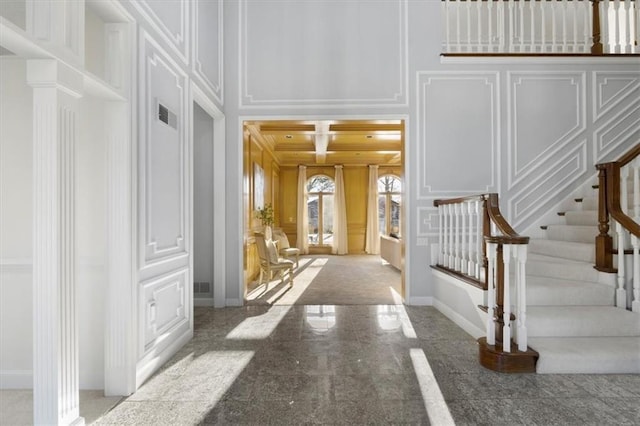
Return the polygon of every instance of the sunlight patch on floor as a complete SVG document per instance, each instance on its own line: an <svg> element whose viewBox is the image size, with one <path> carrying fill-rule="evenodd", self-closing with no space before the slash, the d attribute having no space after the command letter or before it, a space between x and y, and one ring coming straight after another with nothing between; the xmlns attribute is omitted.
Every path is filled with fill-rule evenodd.
<svg viewBox="0 0 640 426"><path fill-rule="evenodd" d="M313 281L330 259L322 257L324 258L316 258L305 268L300 271L294 278L294 284L292 288L286 287L287 291L278 298L273 297L269 299L269 303L272 303L280 305L293 305L302 295L312 283Z"/></svg>
<svg viewBox="0 0 640 426"><path fill-rule="evenodd" d="M455 423L448 408L426 356L422 349L414 348L410 348L410 355L423 399L426 411L431 424L444 426L455 425Z"/></svg>

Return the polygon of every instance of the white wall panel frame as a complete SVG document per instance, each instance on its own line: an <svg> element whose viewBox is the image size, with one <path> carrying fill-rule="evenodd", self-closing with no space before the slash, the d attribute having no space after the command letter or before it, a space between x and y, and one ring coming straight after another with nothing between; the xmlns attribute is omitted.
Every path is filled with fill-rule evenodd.
<svg viewBox="0 0 640 426"><path fill-rule="evenodd" d="M596 161L600 162L609 154L620 148L624 151L621 154L634 144L640 142L640 101L636 101L620 111L598 127L594 133L594 156Z"/></svg>
<svg viewBox="0 0 640 426"><path fill-rule="evenodd" d="M593 120L596 122L622 102L628 99L636 99L640 96L638 92L640 88L640 72L593 71L592 75L593 87ZM611 93L605 95L606 86L617 84L617 88Z"/></svg>
<svg viewBox="0 0 640 426"><path fill-rule="evenodd" d="M159 36L160 35L175 54L186 64L189 62L189 52L188 48L189 40L189 6L191 2L187 0L160 1L148 0L139 0L130 2ZM165 7L171 3L178 4L174 15L178 21L173 24L180 28L174 29L170 28L170 24L164 22L154 9L153 3Z"/></svg>
<svg viewBox="0 0 640 426"><path fill-rule="evenodd" d="M575 140L586 128L586 73L569 71L535 71L513 72L507 71L507 78L508 118L507 116L508 129L507 158L507 181L508 189L512 189L525 179L529 178L532 173L547 165L549 160L559 155L571 145ZM519 165L517 160L518 154L518 144L522 142L518 141L518 88L522 83L532 81L543 83L566 82L570 85L575 87L575 100L576 110L575 123L571 123L572 127L564 132L534 157L527 160L526 164ZM537 126L542 126L546 123L536 122ZM540 117L527 117L537 121Z"/></svg>
<svg viewBox="0 0 640 426"><path fill-rule="evenodd" d="M254 6L259 3L246 0L239 0L239 38L240 42L239 65L239 93L240 97L239 104L242 109L258 108L262 110L269 109L277 109L285 107L308 108L320 108L389 107L393 106L402 107L408 106L408 4L408 0L399 0L395 2L398 8L396 19L397 29L396 49L386 56L398 55L399 70L394 77L396 79L394 93L386 93L379 96L333 97L321 97L305 96L297 98L271 98L257 94L252 86L251 78L248 73L250 69L261 69L260 65L252 65L248 62L251 55L248 51L250 45L256 45L255 40L250 39L250 31L253 27L248 17L250 5ZM388 17L390 25L393 21L392 17ZM274 57L271 57L270 61L278 60ZM371 69L370 74L378 70ZM335 6L342 2L334 2ZM370 85L375 87L375 83Z"/></svg>
<svg viewBox="0 0 640 426"><path fill-rule="evenodd" d="M84 54L85 8L84 1L48 1L26 0L26 31L42 42L54 52L73 64L80 65L84 63Z"/></svg>
<svg viewBox="0 0 640 426"><path fill-rule="evenodd" d="M428 237L437 236L439 231L439 215L437 207L417 207L416 212L417 224L416 235L419 237Z"/></svg>
<svg viewBox="0 0 640 426"><path fill-rule="evenodd" d="M222 0L217 0L217 19L215 27L215 31L217 36L217 42L213 50L202 41L200 31L204 26L199 20L202 15L199 13L203 0L193 2L192 7L193 14L192 19L192 43L193 47L192 58L192 68L195 79L204 87L211 97L217 101L220 105L224 105L224 60L223 25L224 13ZM217 65L215 70L206 69L201 60L202 55L212 55L213 51L216 57ZM212 3L210 0L206 3Z"/></svg>
<svg viewBox="0 0 640 426"><path fill-rule="evenodd" d="M139 164L143 167L138 173L140 193L139 211L142 222L139 227L140 239L140 269L162 262L169 262L174 258L180 258L188 255L187 248L189 244L187 234L190 220L185 210L188 200L189 182L187 178L189 165L187 140L189 117L187 99L188 92L186 76L179 66L150 38L149 34L143 31L140 38L140 71L143 85L139 86L141 115L140 137L141 143ZM160 212L153 211L153 195L165 190L164 188L154 188L153 161L155 139L152 127L157 121L158 102L165 104L178 116L176 134L178 146L173 148L179 156L172 165L169 158L165 165L177 167L174 171L180 178L178 189L178 222L170 225L175 227L175 243L159 247L154 234L159 231L154 226L154 215ZM152 73L154 66L161 70L175 82L175 87L171 87L177 94L179 100L176 105L168 96L156 93L159 87L152 87L153 82ZM168 128L166 132L175 132ZM160 173L167 173L165 169Z"/></svg>
<svg viewBox="0 0 640 426"><path fill-rule="evenodd" d="M513 227L517 229L530 218L548 208L547 203L556 199L569 185L588 173L591 167L588 163L588 146L586 137L564 155L555 157L553 162L547 164L547 171L536 175L524 185L515 193L509 197L508 208L508 218Z"/></svg>
<svg viewBox="0 0 640 426"><path fill-rule="evenodd" d="M467 195L491 192L499 192L500 172L499 162L501 133L500 118L500 76L498 72L482 72L450 71L448 72L418 72L416 92L417 108L416 159L416 168L421 174L418 178L418 185L416 194L416 200L431 200L446 195ZM478 187L468 187L462 190L451 188L436 188L429 182L428 173L428 151L427 144L432 143L442 143L442 141L434 142L427 140L427 128L429 127L428 104L430 100L428 93L429 88L438 82L477 82L480 86L489 86L489 98L484 100L488 105L490 116L485 136L489 139L489 145L485 147L488 151L489 163L485 166L490 172L489 182L476 182ZM465 102L470 102L474 99L469 97ZM478 102L484 101L481 98Z"/></svg>

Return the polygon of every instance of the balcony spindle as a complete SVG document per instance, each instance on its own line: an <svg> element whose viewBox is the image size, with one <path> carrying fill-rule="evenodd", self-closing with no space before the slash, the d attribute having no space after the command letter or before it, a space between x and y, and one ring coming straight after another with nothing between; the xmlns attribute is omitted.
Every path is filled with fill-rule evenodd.
<svg viewBox="0 0 640 426"><path fill-rule="evenodd" d="M482 9L483 7L482 2L476 2L477 24L477 52L481 52L483 51L482 42Z"/></svg>
<svg viewBox="0 0 640 426"><path fill-rule="evenodd" d="M502 248L503 250L503 262L504 266L503 273L503 280L504 280L502 305L503 311L503 325L502 340L504 352L511 352L511 311L510 288L510 269L511 245L505 243Z"/></svg>
<svg viewBox="0 0 640 426"><path fill-rule="evenodd" d="M449 221L449 214L448 216L449 205L443 205L443 214L444 230L442 251L443 253L443 265L446 267L450 267L449 256L449 239L450 231L451 227Z"/></svg>
<svg viewBox="0 0 640 426"><path fill-rule="evenodd" d="M496 46L494 45L493 36L493 2L488 2L487 7L487 20L488 24L487 28L488 32L487 45L487 52L491 52L495 51Z"/></svg>
<svg viewBox="0 0 640 426"><path fill-rule="evenodd" d="M444 206L440 205L438 207L439 226L438 241L439 245L438 254L438 264L444 265L444 253L443 248L444 234L446 231L444 228L444 217L443 212Z"/></svg>
<svg viewBox="0 0 640 426"><path fill-rule="evenodd" d="M620 29L621 5L620 1L616 1L613 3L614 15L614 38L613 42L614 46L614 53L621 53L621 48L622 40L620 36Z"/></svg>
<svg viewBox="0 0 640 426"><path fill-rule="evenodd" d="M543 3L540 3L540 14L541 18L540 22L541 30L541 46L540 51L545 53L546 49L546 27L545 23L546 19L545 8Z"/></svg>
<svg viewBox="0 0 640 426"><path fill-rule="evenodd" d="M454 245L455 251L455 259L454 268L456 271L460 271L461 265L461 250L460 252L461 246L461 240L460 236L461 226L460 222L461 218L460 209L460 204L454 204L455 220L455 247Z"/></svg>
<svg viewBox="0 0 640 426"><path fill-rule="evenodd" d="M626 309L627 298L625 286L625 274L624 255L625 243L624 245L625 238L624 229L620 223L616 222L617 244L618 255L617 256L617 282L618 286L616 292L616 306L623 309Z"/></svg>
<svg viewBox="0 0 640 426"><path fill-rule="evenodd" d="M527 351L527 339L526 316L526 273L527 251L527 245L519 245L516 247L517 255L516 257L517 261L516 265L517 287L517 334L518 350L523 352Z"/></svg>
<svg viewBox="0 0 640 426"><path fill-rule="evenodd" d="M483 252L482 247L483 225L483 218L480 213L481 209L479 200L474 201L474 208L477 222L476 243L476 268L475 275L476 279L481 279L481 277L483 262L482 254Z"/></svg>
<svg viewBox="0 0 640 426"><path fill-rule="evenodd" d="M444 4L445 29L445 52L452 52L450 36L450 18L451 20L450 6L451 2L445 1Z"/></svg>
<svg viewBox="0 0 640 426"><path fill-rule="evenodd" d="M454 248L455 240L455 223L454 206L449 204L449 221L451 229L449 237L449 267L455 270L455 246Z"/></svg>
<svg viewBox="0 0 640 426"><path fill-rule="evenodd" d="M624 27L625 31L624 50L623 48L624 53L632 53L633 49L633 42L634 42L631 30L633 23L633 12L631 2L631 0L625 0L624 6L625 16Z"/></svg>
<svg viewBox="0 0 640 426"><path fill-rule="evenodd" d="M471 52L473 48L472 46L471 33L472 35L471 26L471 2L465 2L466 7L466 23L467 45L467 51Z"/></svg>
<svg viewBox="0 0 640 426"><path fill-rule="evenodd" d="M560 2L561 6L562 28L562 47L561 51L566 54L568 50L568 41L567 36L568 38L567 29L568 25L567 12L568 7L567 2Z"/></svg>
<svg viewBox="0 0 640 426"><path fill-rule="evenodd" d="M465 244L466 230L466 215L467 211L466 207L463 202L460 206L460 219L461 223L460 238L460 251L461 255L460 264L460 272L466 275L468 266L467 259L467 244Z"/></svg>
<svg viewBox="0 0 640 426"><path fill-rule="evenodd" d="M473 202L468 202L467 207L469 220L468 239L468 260L467 273L471 276L475 276L475 269L473 251L473 243L474 239L473 230L473 223L474 219L473 212Z"/></svg>
<svg viewBox="0 0 640 426"><path fill-rule="evenodd" d="M529 2L530 12L530 40L531 40L530 44L529 49L530 52L534 52L536 51L535 42L535 12L536 4L539 2Z"/></svg>

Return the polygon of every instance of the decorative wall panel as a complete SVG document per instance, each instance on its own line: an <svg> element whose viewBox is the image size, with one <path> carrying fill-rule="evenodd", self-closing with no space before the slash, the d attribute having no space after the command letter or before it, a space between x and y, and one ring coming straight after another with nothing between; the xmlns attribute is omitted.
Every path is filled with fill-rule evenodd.
<svg viewBox="0 0 640 426"><path fill-rule="evenodd" d="M593 72L593 91L594 95L593 104L593 114L594 120L598 120L622 102L640 98L640 72L633 73L631 72Z"/></svg>
<svg viewBox="0 0 640 426"><path fill-rule="evenodd" d="M613 116L597 128L594 135L594 148L596 160L599 162L606 159L613 160L609 154L618 150L621 155L634 144L640 142L640 102L636 102Z"/></svg>
<svg viewBox="0 0 640 426"><path fill-rule="evenodd" d="M439 229L439 216L438 211L436 207L417 207L417 223L416 232L417 236L421 237L428 236L433 236L438 235Z"/></svg>
<svg viewBox="0 0 640 426"><path fill-rule="evenodd" d="M145 17L147 22L151 24L158 33L164 37L174 52L186 63L188 62L188 29L189 21L188 6L190 2L186 0L165 0L161 1L145 0L130 2Z"/></svg>
<svg viewBox="0 0 640 426"><path fill-rule="evenodd" d="M590 166L587 162L587 140L586 139L574 144L568 153L559 157L554 157L552 161L545 163L545 172L533 175L509 200L509 208L507 216L513 226L517 229L530 218L549 208L549 203L554 201L558 195L581 176L585 174Z"/></svg>
<svg viewBox="0 0 640 426"><path fill-rule="evenodd" d="M193 3L193 49L193 71L196 77L201 80L212 93L218 103L223 104L223 9L223 4L222 0L215 1L211 0L200 0Z"/></svg>
<svg viewBox="0 0 640 426"><path fill-rule="evenodd" d="M152 347L158 338L189 322L187 305L188 299L188 291L187 287L188 277L188 270L184 269L174 273L141 283L140 300L140 321L144 337L141 341L144 345L144 352Z"/></svg>
<svg viewBox="0 0 640 426"><path fill-rule="evenodd" d="M418 73L417 91L418 107L418 126L416 168L420 172L417 199L437 198L443 195L451 195L472 194L498 191L499 170L497 166L500 136L498 100L499 73L479 73L449 72L445 73ZM450 108L443 108L443 105L455 105L455 111Z"/></svg>
<svg viewBox="0 0 640 426"><path fill-rule="evenodd" d="M140 228L143 253L143 264L150 263L167 257L186 252L187 216L185 210L188 200L187 139L186 78L177 65L173 62L143 34L141 63L140 68L143 84L141 88L141 113L144 119L141 126L140 167L139 175L140 189ZM165 107L166 123L162 118L158 111Z"/></svg>
<svg viewBox="0 0 640 426"><path fill-rule="evenodd" d="M352 2L314 1L296 2L240 0L240 105L244 107L261 107L324 106L339 107L362 106L407 106L407 1Z"/></svg>
<svg viewBox="0 0 640 426"><path fill-rule="evenodd" d="M511 72L507 73L509 139L507 144L508 154L508 189L512 188L524 179L547 170L549 160L561 154L566 147L571 146L576 138L586 127L585 85L585 73L567 72Z"/></svg>

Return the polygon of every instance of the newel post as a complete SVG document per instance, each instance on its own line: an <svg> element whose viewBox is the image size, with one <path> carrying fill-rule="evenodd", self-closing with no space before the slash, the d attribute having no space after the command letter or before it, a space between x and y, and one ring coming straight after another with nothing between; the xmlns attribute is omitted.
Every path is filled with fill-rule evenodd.
<svg viewBox="0 0 640 426"><path fill-rule="evenodd" d="M603 55L603 46L601 42L601 29L600 25L599 0L592 0L592 19L593 29L592 27L593 43L591 49L591 55Z"/></svg>
<svg viewBox="0 0 640 426"><path fill-rule="evenodd" d="M596 166L599 171L598 181L598 223L599 235L595 238L596 250L596 269L606 272L613 272L613 244L612 237L608 234L609 230L609 214L607 204L607 168L606 164L602 164Z"/></svg>

